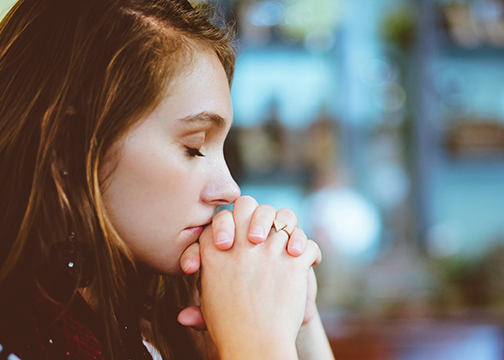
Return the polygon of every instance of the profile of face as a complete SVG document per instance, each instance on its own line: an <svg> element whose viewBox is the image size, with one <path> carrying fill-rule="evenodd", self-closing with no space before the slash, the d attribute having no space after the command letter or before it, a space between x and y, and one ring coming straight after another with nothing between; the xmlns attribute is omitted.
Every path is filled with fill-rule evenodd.
<svg viewBox="0 0 504 360"><path fill-rule="evenodd" d="M223 145L232 121L232 108L228 82L224 69L216 55L209 51L196 51L190 63L169 88L167 95L152 113L134 125L109 151L112 155L106 157L104 168L113 168L102 189L105 207L115 229L128 246L136 260L160 274L181 274L180 258L185 249L198 240L204 226L210 223L217 207L232 203L239 196L240 191L230 174L223 155Z"/></svg>

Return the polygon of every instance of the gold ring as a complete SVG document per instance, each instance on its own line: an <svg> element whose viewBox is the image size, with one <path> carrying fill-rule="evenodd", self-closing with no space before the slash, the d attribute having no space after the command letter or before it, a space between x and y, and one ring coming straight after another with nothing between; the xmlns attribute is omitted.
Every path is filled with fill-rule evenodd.
<svg viewBox="0 0 504 360"><path fill-rule="evenodd" d="M290 239L291 235L287 230L288 225L285 223L275 219L273 222L273 227L275 228L276 232L283 231L287 234Z"/></svg>

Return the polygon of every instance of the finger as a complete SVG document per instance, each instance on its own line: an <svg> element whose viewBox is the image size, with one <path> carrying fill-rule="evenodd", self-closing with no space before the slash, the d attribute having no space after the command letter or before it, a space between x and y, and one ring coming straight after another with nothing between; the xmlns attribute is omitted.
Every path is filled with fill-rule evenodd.
<svg viewBox="0 0 504 360"><path fill-rule="evenodd" d="M291 256L296 257L297 257L303 254L306 248L307 241L308 241L307 237L302 229L298 228L297 228L293 231L292 235L288 241L287 247L287 251Z"/></svg>
<svg viewBox="0 0 504 360"><path fill-rule="evenodd" d="M276 215L276 220L277 220L287 225L285 229L291 236L295 228L297 228L298 223L298 219L296 215L293 211L289 209L283 208L278 211ZM283 232L285 234L286 234L284 230Z"/></svg>
<svg viewBox="0 0 504 360"><path fill-rule="evenodd" d="M268 205L259 205L255 210L252 217L249 228L248 237L249 241L255 244L259 244L263 242L267 237L269 233L276 215L276 210L272 206Z"/></svg>
<svg viewBox="0 0 504 360"><path fill-rule="evenodd" d="M303 255L308 263L307 265L311 266L315 266L319 264L322 260L322 255L319 246L312 240L308 240L306 245L306 249Z"/></svg>
<svg viewBox="0 0 504 360"><path fill-rule="evenodd" d="M235 244L240 243L245 243L248 238L248 234L251 220L255 210L259 206L256 200L249 196L242 196L236 200L233 206L233 215L236 228L235 233Z"/></svg>
<svg viewBox="0 0 504 360"><path fill-rule="evenodd" d="M292 210L283 208L277 212L275 220L280 221L279 225L285 224L286 226L284 230L278 229L278 232L274 226L270 233L272 240L273 240L271 246L276 247L282 247L282 250L285 251L289 239L292 235L295 228L296 229L298 222L297 216L295 214Z"/></svg>
<svg viewBox="0 0 504 360"><path fill-rule="evenodd" d="M311 319L313 319L316 314L317 310L316 302L317 288L317 284L316 277L312 266L308 273L307 282L307 293L305 313L303 321L303 324L307 324Z"/></svg>
<svg viewBox="0 0 504 360"><path fill-rule="evenodd" d="M217 249L215 246L213 238L213 223L204 228L199 238L200 250L200 256L204 251L208 251L212 252Z"/></svg>
<svg viewBox="0 0 504 360"><path fill-rule="evenodd" d="M200 254L199 243L193 243L185 250L180 259L180 264L182 271L186 274L192 274L199 270L200 266Z"/></svg>
<svg viewBox="0 0 504 360"><path fill-rule="evenodd" d="M197 306L192 306L182 310L177 317L177 321L181 324L199 331L203 331L207 330L206 324L203 316L199 307Z"/></svg>
<svg viewBox="0 0 504 360"><path fill-rule="evenodd" d="M223 210L216 214L212 222L212 227L213 237L214 243L217 248L221 250L226 250L230 249L233 245L234 240L235 236L235 225L232 212L228 210Z"/></svg>

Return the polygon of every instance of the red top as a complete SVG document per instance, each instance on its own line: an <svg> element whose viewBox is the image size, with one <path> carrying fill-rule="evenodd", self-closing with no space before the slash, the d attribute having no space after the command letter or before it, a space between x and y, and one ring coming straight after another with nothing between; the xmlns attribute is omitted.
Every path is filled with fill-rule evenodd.
<svg viewBox="0 0 504 360"><path fill-rule="evenodd" d="M63 359L104 359L101 345L92 329L94 328L95 315L82 297L78 294L69 310L62 312L61 307L39 296L23 299L27 301L5 303L2 298L0 313L0 344L3 348L0 354L0 359L12 353L24 360Z"/></svg>

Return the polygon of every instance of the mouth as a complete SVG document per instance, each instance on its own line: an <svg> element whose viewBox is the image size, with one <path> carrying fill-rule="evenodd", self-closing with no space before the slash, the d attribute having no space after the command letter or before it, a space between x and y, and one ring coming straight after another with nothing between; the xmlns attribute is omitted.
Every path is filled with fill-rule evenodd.
<svg viewBox="0 0 504 360"><path fill-rule="evenodd" d="M203 232L204 228L210 224L212 222L210 221L200 225L187 227L183 230L189 232L195 235L199 238L199 235Z"/></svg>
<svg viewBox="0 0 504 360"><path fill-rule="evenodd" d="M194 233L198 232L201 233L203 229L204 226L203 225L199 226L188 227L183 230L186 231Z"/></svg>

